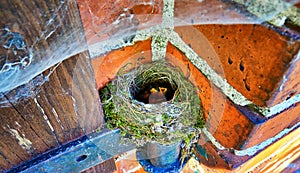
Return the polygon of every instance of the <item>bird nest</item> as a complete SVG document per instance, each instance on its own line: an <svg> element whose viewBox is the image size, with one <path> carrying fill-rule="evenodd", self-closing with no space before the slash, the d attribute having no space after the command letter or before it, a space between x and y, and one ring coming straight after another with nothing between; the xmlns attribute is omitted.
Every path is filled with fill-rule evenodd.
<svg viewBox="0 0 300 173"><path fill-rule="evenodd" d="M100 96L103 106L106 120L108 128L119 128L124 136L134 140L137 145L141 146L147 142L156 142L167 145L176 142L183 141L188 144L195 140L199 131L204 125L203 113L200 100L198 96L196 87L193 86L176 67L172 66L166 62L158 62L154 63L141 65L128 72L122 68L114 79L100 91ZM164 99L160 101L149 103L149 96L153 90L156 92L164 91L163 95Z"/></svg>

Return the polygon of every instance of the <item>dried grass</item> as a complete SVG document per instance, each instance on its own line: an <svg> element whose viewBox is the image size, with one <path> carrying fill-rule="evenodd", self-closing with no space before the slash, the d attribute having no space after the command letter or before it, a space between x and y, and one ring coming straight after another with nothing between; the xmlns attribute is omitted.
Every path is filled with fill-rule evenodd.
<svg viewBox="0 0 300 173"><path fill-rule="evenodd" d="M101 97L108 127L115 128L119 128L124 136L134 140L137 145L141 146L147 142L152 141L167 145L175 142L184 141L186 148L190 148L191 144L195 142L200 132L200 128L204 126L203 114L200 100L198 96L196 87L191 84L176 67L172 66L166 62L156 62L151 64L143 64L128 72L125 68L121 69L116 78L101 91ZM149 84L154 84L156 83L169 83L170 88L169 89L174 91L173 97L168 101L157 104L146 104L134 99L134 93L137 93L145 87L149 87Z"/></svg>

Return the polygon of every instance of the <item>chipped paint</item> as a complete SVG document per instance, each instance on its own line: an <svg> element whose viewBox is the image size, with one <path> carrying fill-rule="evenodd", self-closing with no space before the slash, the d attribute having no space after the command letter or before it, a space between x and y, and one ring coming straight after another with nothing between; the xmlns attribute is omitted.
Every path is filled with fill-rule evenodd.
<svg viewBox="0 0 300 173"><path fill-rule="evenodd" d="M64 130L64 127L62 125L58 115L55 109L56 108L52 108L52 111L55 117L57 122L59 123L62 130Z"/></svg>
<svg viewBox="0 0 300 173"><path fill-rule="evenodd" d="M30 152L31 151L32 143L31 141L24 137L26 136L24 134L20 135L18 131L14 129L10 129L12 128L9 129L11 134L18 140L18 144L23 148Z"/></svg>
<svg viewBox="0 0 300 173"><path fill-rule="evenodd" d="M21 126L16 120L15 123L20 129L21 127Z"/></svg>
<svg viewBox="0 0 300 173"><path fill-rule="evenodd" d="M300 127L300 122L290 128L287 128L283 130L279 133L273 137L270 138L261 143L254 146L246 149L244 150L238 150L230 148L227 148L220 144L207 129L208 128L203 128L202 131L205 135L212 143L215 146L220 150L233 150L235 155L240 156L244 156L249 155L247 156L252 156L257 153L261 150L265 148L286 135L294 130L295 130Z"/></svg>
<svg viewBox="0 0 300 173"><path fill-rule="evenodd" d="M34 98L34 101L38 107L41 111L43 115L43 117L46 121L46 122L50 128L53 133L54 131L54 129L49 120L48 116L46 115L44 110L38 102L36 98Z"/></svg>
<svg viewBox="0 0 300 173"><path fill-rule="evenodd" d="M122 160L134 160L138 159L136 157L136 153L137 149L132 149L134 150L131 150L127 152L123 153L120 155L118 155L120 156L114 159L116 159L116 163L118 162L122 162ZM126 168L121 168L122 172L127 173L133 173L143 168L142 167L139 163L138 165L132 168L131 166L129 170L124 169Z"/></svg>

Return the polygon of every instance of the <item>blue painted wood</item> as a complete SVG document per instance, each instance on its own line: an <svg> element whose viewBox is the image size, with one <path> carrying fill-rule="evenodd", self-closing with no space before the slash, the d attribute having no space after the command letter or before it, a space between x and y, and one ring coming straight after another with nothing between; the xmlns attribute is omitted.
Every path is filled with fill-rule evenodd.
<svg viewBox="0 0 300 173"><path fill-rule="evenodd" d="M135 145L132 143L122 141L118 130L112 131L105 130L99 133L94 133L88 136L86 136L57 149L50 152L46 153L40 157L27 162L20 166L12 169L6 172L18 172L27 173L38 172L49 173L58 172L63 173L76 172L80 172L92 167L112 158L113 157L127 151L134 149Z"/></svg>

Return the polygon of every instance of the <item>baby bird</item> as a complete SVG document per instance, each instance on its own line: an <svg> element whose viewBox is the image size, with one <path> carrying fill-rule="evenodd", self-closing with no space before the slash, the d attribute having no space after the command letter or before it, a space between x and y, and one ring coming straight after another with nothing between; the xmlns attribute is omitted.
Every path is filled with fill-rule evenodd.
<svg viewBox="0 0 300 173"><path fill-rule="evenodd" d="M167 101L165 94L167 92L167 88L161 87L159 87L159 91L156 90L158 89L152 88L150 90L151 93L149 97L149 102L150 104L154 104L161 103Z"/></svg>

